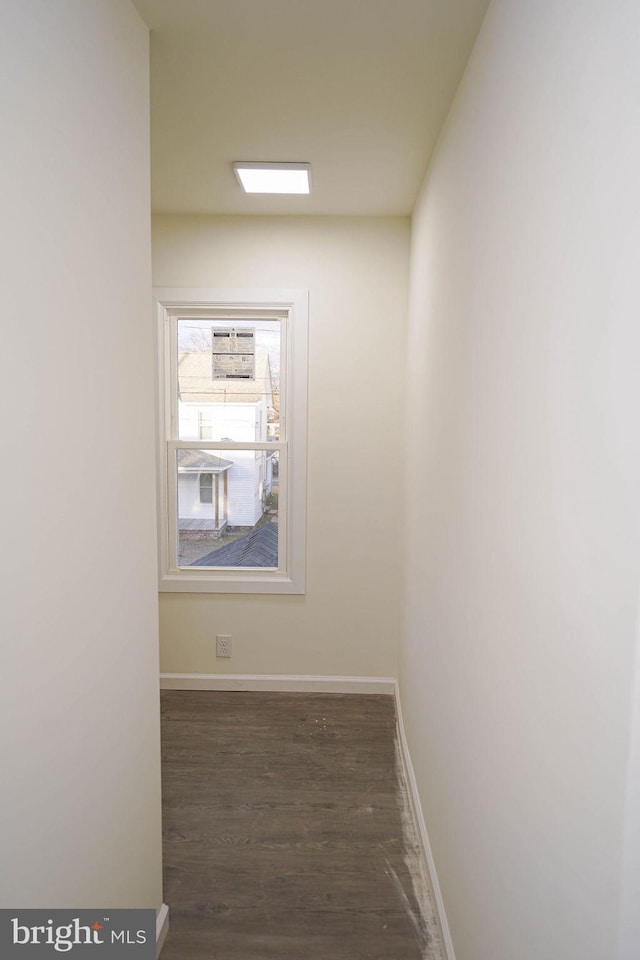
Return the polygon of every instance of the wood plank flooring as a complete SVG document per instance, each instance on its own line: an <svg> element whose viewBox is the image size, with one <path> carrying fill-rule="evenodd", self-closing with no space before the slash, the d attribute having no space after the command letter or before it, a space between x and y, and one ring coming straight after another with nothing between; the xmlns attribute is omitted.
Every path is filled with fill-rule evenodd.
<svg viewBox="0 0 640 960"><path fill-rule="evenodd" d="M408 807L406 789L399 767L393 697L359 695L162 691L164 861L164 899L170 909L170 930L161 957L167 960L444 960L440 935Z"/></svg>

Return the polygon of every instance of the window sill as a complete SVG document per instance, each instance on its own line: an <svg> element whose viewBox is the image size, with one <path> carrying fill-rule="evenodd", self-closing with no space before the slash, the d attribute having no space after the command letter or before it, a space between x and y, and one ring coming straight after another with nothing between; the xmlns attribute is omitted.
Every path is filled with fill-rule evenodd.
<svg viewBox="0 0 640 960"><path fill-rule="evenodd" d="M159 592L165 592L247 594L276 594L287 595L296 594L300 595L305 593L305 584L279 573L258 575L250 573L242 574L235 569L227 575L219 574L212 576L208 573L194 575L190 572L162 575L159 584Z"/></svg>

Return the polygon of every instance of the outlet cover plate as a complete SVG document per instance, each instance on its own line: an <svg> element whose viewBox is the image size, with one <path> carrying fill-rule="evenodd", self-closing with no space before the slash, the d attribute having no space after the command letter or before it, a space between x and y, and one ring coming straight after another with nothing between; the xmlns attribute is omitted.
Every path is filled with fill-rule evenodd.
<svg viewBox="0 0 640 960"><path fill-rule="evenodd" d="M231 658L231 635L227 634L218 634L216 637L216 658Z"/></svg>

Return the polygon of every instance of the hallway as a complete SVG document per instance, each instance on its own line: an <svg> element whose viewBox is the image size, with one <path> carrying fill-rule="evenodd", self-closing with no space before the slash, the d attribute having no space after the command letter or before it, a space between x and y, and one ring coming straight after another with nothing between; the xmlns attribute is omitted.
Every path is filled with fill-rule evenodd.
<svg viewBox="0 0 640 960"><path fill-rule="evenodd" d="M385 699L170 692L164 698L164 887L159 682L163 689L394 691L419 842L427 857L445 960L638 960L640 953L640 315L640 4L631 0L315 0L9 0L3 7L3 345L0 357L6 442L3 476L2 701L4 711L1 906L11 909L153 909L164 959L425 958L425 930L436 935L412 883L418 863L415 837L404 832L405 790L396 782L393 703ZM193 479L190 522L219 502L208 522L231 525L223 487L229 441L237 452L279 453L278 569L200 566L180 552L180 490ZM245 323L279 323L286 345L264 384L252 440L214 432L206 400L224 366L196 333L211 389L179 398L179 320L248 332ZM312 166L311 194L245 194L235 174L236 163L277 161ZM267 473L256 470L245 491L264 513ZM180 438L179 403L194 403L191 438ZM298 463L282 454L295 425ZM284 570L290 561L304 561L304 581Z"/></svg>

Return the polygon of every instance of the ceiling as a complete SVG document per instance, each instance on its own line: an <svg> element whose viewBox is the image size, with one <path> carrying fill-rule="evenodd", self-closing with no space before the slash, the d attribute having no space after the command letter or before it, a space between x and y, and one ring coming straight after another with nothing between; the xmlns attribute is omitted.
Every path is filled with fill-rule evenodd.
<svg viewBox="0 0 640 960"><path fill-rule="evenodd" d="M151 31L152 198L154 211L167 213L264 214L409 215L435 144L488 5L485 0L133 0ZM314 192L308 197L269 197L244 195L231 168L234 160L275 160L311 162Z"/></svg>

